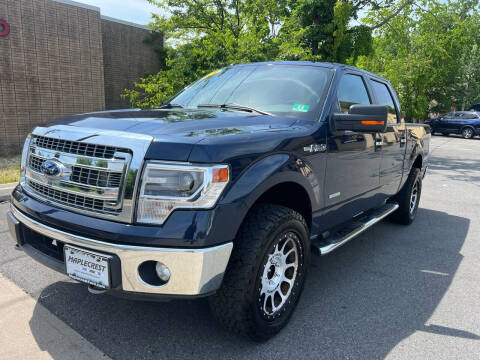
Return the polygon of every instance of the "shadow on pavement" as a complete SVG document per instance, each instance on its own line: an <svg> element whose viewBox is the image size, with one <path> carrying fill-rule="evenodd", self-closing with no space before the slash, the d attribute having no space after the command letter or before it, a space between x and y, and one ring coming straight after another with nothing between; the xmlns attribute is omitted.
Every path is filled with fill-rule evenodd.
<svg viewBox="0 0 480 360"><path fill-rule="evenodd" d="M480 183L480 172L478 171L480 168L480 160L476 153L472 153L471 157L453 158L455 157L444 158L436 156L431 156L429 162L429 169L442 171L441 175L450 180L464 181L479 185Z"/></svg>
<svg viewBox="0 0 480 360"><path fill-rule="evenodd" d="M57 282L43 290L39 301L102 351L114 359L145 358L260 358L264 359L307 358L333 359L337 358L376 359L384 358L400 341L418 330L443 335L471 339L480 339L479 335L429 323L430 318L450 285L462 259L460 251L468 233L470 220L434 210L419 209L417 220L412 226L405 227L383 222L331 255L324 258L313 258L303 297L288 327L275 338L265 344L256 344L226 332L213 322L206 299L160 303L134 302L103 295L90 295L84 285L68 282ZM42 340L42 324L37 322L35 312L31 321L31 329L41 348L55 357L55 350Z"/></svg>

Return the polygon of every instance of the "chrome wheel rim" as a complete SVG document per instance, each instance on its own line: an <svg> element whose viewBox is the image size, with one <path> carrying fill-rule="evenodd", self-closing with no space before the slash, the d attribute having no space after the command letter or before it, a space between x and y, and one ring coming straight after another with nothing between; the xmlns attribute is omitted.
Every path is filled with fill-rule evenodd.
<svg viewBox="0 0 480 360"><path fill-rule="evenodd" d="M464 129L464 137L467 138L471 138L473 134L473 131L471 129L467 128L468 129Z"/></svg>
<svg viewBox="0 0 480 360"><path fill-rule="evenodd" d="M414 185L412 191L410 199L410 213L413 214L415 210L418 198L418 180L417 180Z"/></svg>
<svg viewBox="0 0 480 360"><path fill-rule="evenodd" d="M289 232L279 241L269 255L265 264L261 280L260 297L259 299L261 311L267 316L274 316L280 313L284 306L289 300L297 276L299 264L299 249L297 244L298 238L294 233Z"/></svg>

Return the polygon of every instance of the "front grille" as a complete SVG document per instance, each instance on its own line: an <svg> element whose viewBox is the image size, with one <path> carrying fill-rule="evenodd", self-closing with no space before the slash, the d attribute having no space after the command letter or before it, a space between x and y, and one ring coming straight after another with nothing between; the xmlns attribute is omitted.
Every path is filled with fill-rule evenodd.
<svg viewBox="0 0 480 360"><path fill-rule="evenodd" d="M112 203L109 201L102 200L58 190L45 185L40 184L29 180L27 182L30 188L36 193L47 199L66 205L88 210L93 211L98 211L112 213L119 213L121 210L111 209Z"/></svg>
<svg viewBox="0 0 480 360"><path fill-rule="evenodd" d="M64 255L63 253L64 243L59 241L58 240L54 242L54 240L42 234L32 230L25 226L22 226L23 236L24 242L43 254L55 259L63 263L64 261Z"/></svg>
<svg viewBox="0 0 480 360"><path fill-rule="evenodd" d="M33 139L33 144L40 148L52 150L67 153L100 158L111 159L117 151L124 152L128 152L128 150L120 148L109 146L85 143L76 141L57 139L41 136L35 136Z"/></svg>
<svg viewBox="0 0 480 360"><path fill-rule="evenodd" d="M116 188L120 186L122 176L122 172L114 172L98 170L82 167L76 166L72 166L72 174L70 178L71 181L83 184L99 187L107 187Z"/></svg>
<svg viewBox="0 0 480 360"><path fill-rule="evenodd" d="M120 186L122 177L122 172L107 171L103 170L98 170L80 166L72 166L72 173L69 180L76 183L98 187L118 188ZM29 158L29 166L33 171L41 172L41 166L47 160L31 154Z"/></svg>
<svg viewBox="0 0 480 360"><path fill-rule="evenodd" d="M31 169L38 172L41 172L41 167L45 160L45 159L32 155L30 155L29 160L29 164L28 164Z"/></svg>
<svg viewBox="0 0 480 360"><path fill-rule="evenodd" d="M46 128L36 128L30 138L25 166L20 182L27 193L41 201L43 199L61 208L90 216L126 223L131 223L134 217L135 201L134 197L146 152L153 140L152 136L108 131L59 125ZM48 167L42 166L48 160L52 160Z"/></svg>

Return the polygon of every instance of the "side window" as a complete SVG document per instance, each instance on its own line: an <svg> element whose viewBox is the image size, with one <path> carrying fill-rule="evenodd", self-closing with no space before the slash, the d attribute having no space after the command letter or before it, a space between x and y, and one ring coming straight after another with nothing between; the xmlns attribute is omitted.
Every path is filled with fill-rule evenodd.
<svg viewBox="0 0 480 360"><path fill-rule="evenodd" d="M394 102L388 87L384 84L374 80L372 80L372 86L377 97L379 105L386 105L388 108L388 123L398 123L398 119L396 110Z"/></svg>
<svg viewBox="0 0 480 360"><path fill-rule="evenodd" d="M454 121L460 119L462 117L462 113L455 112L454 111L451 115L450 119Z"/></svg>
<svg viewBox="0 0 480 360"><path fill-rule="evenodd" d="M344 113L348 113L350 106L356 104L362 104L366 105L371 103L368 93L363 80L361 76L349 74L345 74L342 78L340 82L337 94L338 99L341 111Z"/></svg>
<svg viewBox="0 0 480 360"><path fill-rule="evenodd" d="M452 119L454 117L453 113L446 113L448 114L444 114L441 118L442 119Z"/></svg>
<svg viewBox="0 0 480 360"><path fill-rule="evenodd" d="M470 120L473 119L477 119L478 117L478 115L474 113L464 113L464 114L463 118L466 119Z"/></svg>

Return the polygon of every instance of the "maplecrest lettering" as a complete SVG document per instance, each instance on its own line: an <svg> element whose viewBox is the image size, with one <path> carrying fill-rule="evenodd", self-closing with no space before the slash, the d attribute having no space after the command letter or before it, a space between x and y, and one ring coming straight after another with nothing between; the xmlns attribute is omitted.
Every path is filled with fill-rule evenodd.
<svg viewBox="0 0 480 360"><path fill-rule="evenodd" d="M106 266L102 265L75 257L71 255L70 255L68 259L68 261L75 264L79 264L85 267L96 270L104 272L106 268Z"/></svg>

